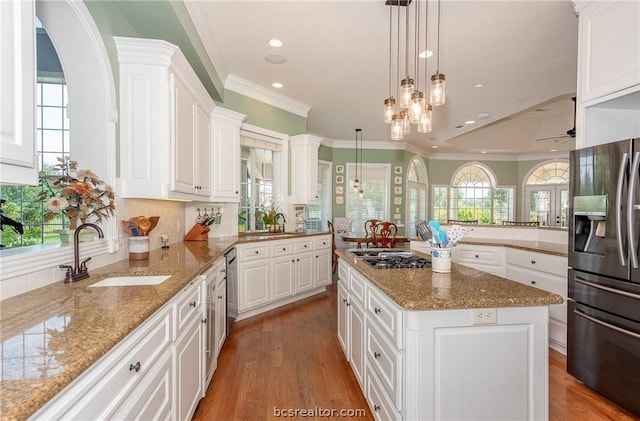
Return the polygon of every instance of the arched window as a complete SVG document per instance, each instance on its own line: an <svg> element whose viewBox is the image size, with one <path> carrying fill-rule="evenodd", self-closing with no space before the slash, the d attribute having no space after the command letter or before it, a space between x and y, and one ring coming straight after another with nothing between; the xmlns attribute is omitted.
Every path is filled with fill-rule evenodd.
<svg viewBox="0 0 640 421"><path fill-rule="evenodd" d="M427 169L422 159L416 156L409 162L407 170L407 190L406 194L407 206L407 234L411 236L417 236L415 226L417 222L427 219L427 200L428 184ZM401 187L396 187L393 192L402 194Z"/></svg>
<svg viewBox="0 0 640 421"><path fill-rule="evenodd" d="M467 222L487 224L494 224L513 219L513 209L514 187L498 187L495 175L488 167L480 163L472 162L462 166L453 174L450 187L434 187L434 218L443 223Z"/></svg>
<svg viewBox="0 0 640 421"><path fill-rule="evenodd" d="M531 169L525 178L525 219L529 221L539 222L539 226L546 226L567 227L567 222L569 199L569 162L564 160L545 162Z"/></svg>

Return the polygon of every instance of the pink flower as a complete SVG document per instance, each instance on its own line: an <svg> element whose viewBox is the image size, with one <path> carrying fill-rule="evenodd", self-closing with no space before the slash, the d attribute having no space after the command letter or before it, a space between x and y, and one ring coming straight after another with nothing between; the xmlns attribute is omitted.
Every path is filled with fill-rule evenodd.
<svg viewBox="0 0 640 421"><path fill-rule="evenodd" d="M59 214L69 206L69 204L66 198L62 197L51 197L47 202L47 209L52 213Z"/></svg>

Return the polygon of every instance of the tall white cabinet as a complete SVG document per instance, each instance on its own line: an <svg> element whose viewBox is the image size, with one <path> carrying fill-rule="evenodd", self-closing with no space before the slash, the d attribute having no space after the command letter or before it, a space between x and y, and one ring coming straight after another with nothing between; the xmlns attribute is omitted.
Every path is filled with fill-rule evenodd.
<svg viewBox="0 0 640 421"><path fill-rule="evenodd" d="M576 122L577 132L576 147L582 148L640 136L640 2L619 0L609 1L588 1L576 0L575 5L579 18L578 85Z"/></svg>
<svg viewBox="0 0 640 421"><path fill-rule="evenodd" d="M318 198L317 186L318 182L318 151L322 138L308 134L303 134L290 137L291 159L291 189L292 203L301 204L305 204L316 203Z"/></svg>
<svg viewBox="0 0 640 421"><path fill-rule="evenodd" d="M35 22L35 1L7 0L0 2L0 25L2 32L0 39L0 50L2 57L0 64L0 102L1 106L0 135L0 183L34 185L38 183L38 170L35 149Z"/></svg>
<svg viewBox="0 0 640 421"><path fill-rule="evenodd" d="M212 139L213 161L213 178L212 201L219 202L231 202L238 203L240 200L240 128L246 116L242 114L220 107L216 107L213 111L212 116Z"/></svg>
<svg viewBox="0 0 640 421"><path fill-rule="evenodd" d="M122 189L122 196L128 198L162 198L192 200L209 200L212 191L211 160L211 113L214 107L213 101L184 56L177 46L160 40L114 37L118 52L120 80L120 154Z"/></svg>

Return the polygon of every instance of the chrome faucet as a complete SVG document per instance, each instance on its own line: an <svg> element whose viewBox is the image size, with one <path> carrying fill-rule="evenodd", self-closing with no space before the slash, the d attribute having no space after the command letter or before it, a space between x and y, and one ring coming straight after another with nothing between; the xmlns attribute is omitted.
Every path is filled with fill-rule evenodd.
<svg viewBox="0 0 640 421"><path fill-rule="evenodd" d="M104 234L100 227L92 223L84 223L77 227L74 233L74 267L67 265L60 265L60 268L66 269L66 273L64 281L66 283L75 282L89 277L88 271L86 263L91 260L91 256L79 263L79 233L85 228L89 227L93 228L98 232L99 238L104 238Z"/></svg>

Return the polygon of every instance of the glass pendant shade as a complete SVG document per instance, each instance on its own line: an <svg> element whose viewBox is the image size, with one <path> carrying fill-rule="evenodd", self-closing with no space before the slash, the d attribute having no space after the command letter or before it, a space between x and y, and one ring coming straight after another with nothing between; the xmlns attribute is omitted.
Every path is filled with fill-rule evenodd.
<svg viewBox="0 0 640 421"><path fill-rule="evenodd" d="M360 186L359 184L359 180L356 178L354 181L354 186L353 184L354 191L356 191L357 192Z"/></svg>
<svg viewBox="0 0 640 421"><path fill-rule="evenodd" d="M411 100L411 96L414 90L414 80L408 77L402 80L400 90L399 97L400 95L399 102L399 107L402 109L408 108Z"/></svg>
<svg viewBox="0 0 640 421"><path fill-rule="evenodd" d="M431 81L430 102L432 106L437 106L445 104L445 74L436 73L431 76Z"/></svg>
<svg viewBox="0 0 640 421"><path fill-rule="evenodd" d="M391 131L391 140L398 141L403 140L403 119L401 114L396 114L392 116Z"/></svg>
<svg viewBox="0 0 640 421"><path fill-rule="evenodd" d="M424 92L417 91L412 94L411 102L409 108L409 116L411 124L418 124L422 115L424 110L425 103Z"/></svg>
<svg viewBox="0 0 640 421"><path fill-rule="evenodd" d="M361 188L358 192L360 198L363 198L364 194L363 188L362 190Z"/></svg>
<svg viewBox="0 0 640 421"><path fill-rule="evenodd" d="M408 136L411 132L411 124L409 116L409 110L405 108L402 112L402 119L403 134Z"/></svg>
<svg viewBox="0 0 640 421"><path fill-rule="evenodd" d="M418 123L418 129L417 129L419 133L430 133L432 130L432 105L426 103L419 122Z"/></svg>
<svg viewBox="0 0 640 421"><path fill-rule="evenodd" d="M392 97L390 97L384 100L384 121L386 124L390 124L395 111L395 99Z"/></svg>

